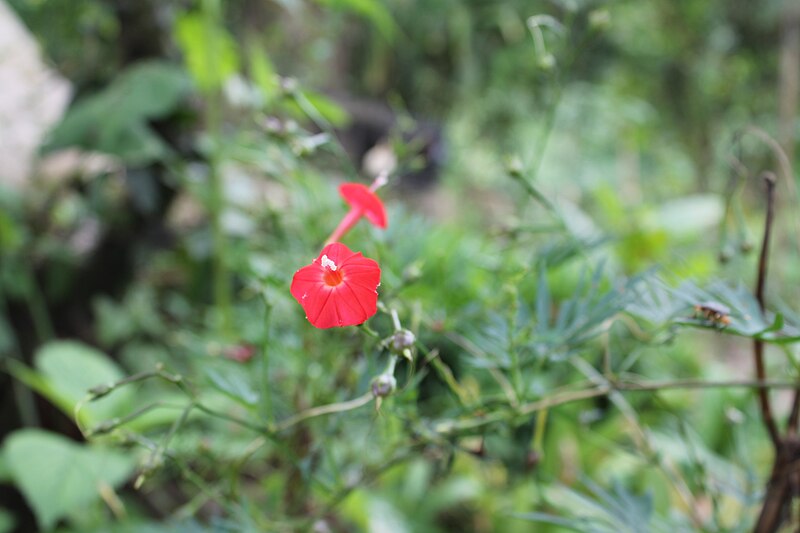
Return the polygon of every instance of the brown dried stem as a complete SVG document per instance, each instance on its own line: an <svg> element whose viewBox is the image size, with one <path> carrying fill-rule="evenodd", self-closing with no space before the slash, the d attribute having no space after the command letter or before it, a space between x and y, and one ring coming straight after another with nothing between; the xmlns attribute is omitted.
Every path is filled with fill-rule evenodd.
<svg viewBox="0 0 800 533"><path fill-rule="evenodd" d="M774 216L774 205L775 197L774 193L776 181L775 174L766 171L763 175L767 188L766 198L767 202L767 208L764 232L758 266L758 274L755 295L762 313L765 309L765 299L764 292L768 270L768 260L769 246ZM777 451L780 441L780 436L772 412L769 396L769 391L765 389L758 389L758 395L763 422ZM754 339L753 348L756 377L758 381L765 381L766 375L763 352L765 343L759 339Z"/></svg>

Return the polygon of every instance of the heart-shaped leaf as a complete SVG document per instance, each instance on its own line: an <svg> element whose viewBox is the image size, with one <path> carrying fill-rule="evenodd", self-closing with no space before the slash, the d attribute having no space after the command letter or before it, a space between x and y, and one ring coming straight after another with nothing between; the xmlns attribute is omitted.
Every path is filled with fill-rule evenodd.
<svg viewBox="0 0 800 533"><path fill-rule="evenodd" d="M103 487L114 487L126 480L131 474L135 466L135 458L97 446L78 444L61 436L36 429L24 429L15 432L5 440L3 455L14 480L33 510L42 529L51 529L59 519L71 513L79 512L81 507L96 501Z"/></svg>
<svg viewBox="0 0 800 533"><path fill-rule="evenodd" d="M110 384L124 377L123 371L107 356L91 347L77 342L67 341L59 341L46 344L35 355L35 365L41 376L47 383L53 395L50 399L71 416L77 404L86 397L89 390L100 385ZM86 423L94 423L126 413L130 410L133 390L129 388L122 388L110 395L85 405L80 411Z"/></svg>

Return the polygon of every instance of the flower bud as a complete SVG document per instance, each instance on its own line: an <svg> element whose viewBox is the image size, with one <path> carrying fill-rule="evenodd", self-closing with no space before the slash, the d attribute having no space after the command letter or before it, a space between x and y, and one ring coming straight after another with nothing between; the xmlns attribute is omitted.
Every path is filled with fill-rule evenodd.
<svg viewBox="0 0 800 533"><path fill-rule="evenodd" d="M268 133L273 135L280 136L285 133L285 129L284 124L279 118L273 116L269 116L261 119L261 125L264 130Z"/></svg>
<svg viewBox="0 0 800 533"><path fill-rule="evenodd" d="M405 284L410 284L415 282L421 278L423 274L422 270L422 266L419 261L415 261L406 267L403 271L402 275L402 279Z"/></svg>
<svg viewBox="0 0 800 533"><path fill-rule="evenodd" d="M400 355L405 350L413 348L416 339L414 333L406 329L401 329L394 333L390 342L390 348L393 353Z"/></svg>
<svg viewBox="0 0 800 533"><path fill-rule="evenodd" d="M556 65L556 60L554 56L550 53L546 53L538 58L538 66L544 70L548 71L553 69Z"/></svg>
<svg viewBox="0 0 800 533"><path fill-rule="evenodd" d="M611 17L609 11L606 9L596 9L591 11L588 17L589 22L589 26L593 29L600 31L607 29L611 21Z"/></svg>
<svg viewBox="0 0 800 533"><path fill-rule="evenodd" d="M718 260L719 258L719 262L724 264L729 262L735 254L732 245L727 244L720 250Z"/></svg>
<svg viewBox="0 0 800 533"><path fill-rule="evenodd" d="M733 424L740 424L744 422L746 417L743 412L733 406L729 406L725 411L725 416L728 421Z"/></svg>
<svg viewBox="0 0 800 533"><path fill-rule="evenodd" d="M374 397L379 398L384 398L390 396L396 389L397 383L395 377L389 374L382 374L375 378L372 383L372 392Z"/></svg>
<svg viewBox="0 0 800 533"><path fill-rule="evenodd" d="M524 173L524 165L521 159L518 155L510 157L505 161L506 170L511 176L516 178L523 177Z"/></svg>
<svg viewBox="0 0 800 533"><path fill-rule="evenodd" d="M108 384L101 384L89 389L90 401L93 401L101 398L109 394L114 388L114 383Z"/></svg>
<svg viewBox="0 0 800 533"><path fill-rule="evenodd" d="M298 89L298 83L296 79L288 77L280 77L280 87L285 95L293 95Z"/></svg>

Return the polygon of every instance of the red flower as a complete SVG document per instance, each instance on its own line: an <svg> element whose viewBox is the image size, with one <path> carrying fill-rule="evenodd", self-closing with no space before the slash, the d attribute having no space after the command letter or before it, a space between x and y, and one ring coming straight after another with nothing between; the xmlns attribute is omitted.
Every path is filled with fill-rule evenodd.
<svg viewBox="0 0 800 533"><path fill-rule="evenodd" d="M344 183L339 187L340 195L351 207L350 211L344 217L325 243L331 243L337 241L364 216L371 223L380 228L387 228L387 219L384 205L374 191L385 183L385 177L377 178L371 187L356 183Z"/></svg>
<svg viewBox="0 0 800 533"><path fill-rule="evenodd" d="M299 269L294 275L291 286L291 293L304 309L309 322L318 328L340 327L361 324L377 312L377 288L380 283L380 268L377 262L352 251L341 243L331 243L324 247L318 258L314 259L312 264Z"/></svg>

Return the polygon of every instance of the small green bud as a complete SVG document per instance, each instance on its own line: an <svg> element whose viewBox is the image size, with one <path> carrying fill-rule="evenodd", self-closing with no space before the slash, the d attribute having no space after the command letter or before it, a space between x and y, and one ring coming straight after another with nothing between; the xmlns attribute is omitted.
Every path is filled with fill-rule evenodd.
<svg viewBox="0 0 800 533"><path fill-rule="evenodd" d="M611 20L610 12L606 9L596 9L591 11L588 18L589 22L589 26L593 29L598 31L602 31L606 29L610 26Z"/></svg>
<svg viewBox="0 0 800 533"><path fill-rule="evenodd" d="M91 397L89 401L94 401L107 395L113 390L114 386L113 384L102 384L92 388L88 391Z"/></svg>
<svg viewBox="0 0 800 533"><path fill-rule="evenodd" d="M88 437L105 434L115 429L119 426L120 422L120 418L112 418L114 419L107 420L99 424L90 430L87 434Z"/></svg>
<svg viewBox="0 0 800 533"><path fill-rule="evenodd" d="M539 67L543 69L548 71L553 69L556 65L556 60L554 56L550 53L546 53L538 58L538 63Z"/></svg>
<svg viewBox="0 0 800 533"><path fill-rule="evenodd" d="M743 412L736 408L730 405L725 411L725 416L728 421L733 424L740 424L744 422L746 418Z"/></svg>
<svg viewBox="0 0 800 533"><path fill-rule="evenodd" d="M406 267L402 273L402 277L403 281L407 284L413 283L420 279L423 275L421 262L415 261Z"/></svg>
<svg viewBox="0 0 800 533"><path fill-rule="evenodd" d="M515 178L523 177L524 171L524 166L522 161L519 156L515 155L508 158L505 164L507 173Z"/></svg>
<svg viewBox="0 0 800 533"><path fill-rule="evenodd" d="M724 264L729 262L733 258L734 254L733 248L730 245L726 245L720 250L718 259L720 263Z"/></svg>

